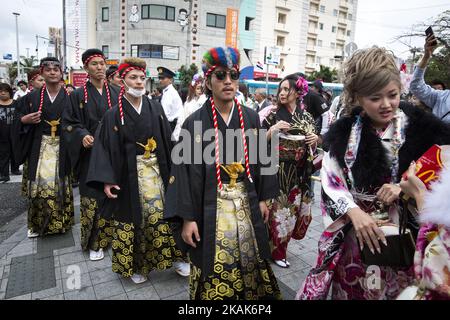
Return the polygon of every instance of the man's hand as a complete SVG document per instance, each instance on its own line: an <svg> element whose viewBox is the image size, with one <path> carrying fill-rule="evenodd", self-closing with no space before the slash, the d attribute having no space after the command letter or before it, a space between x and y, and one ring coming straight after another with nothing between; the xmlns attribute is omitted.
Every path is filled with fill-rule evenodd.
<svg viewBox="0 0 450 320"><path fill-rule="evenodd" d="M401 189L398 185L390 184L384 184L379 190L377 193L377 198L382 202L387 205L391 205L394 201L398 200L400 195Z"/></svg>
<svg viewBox="0 0 450 320"><path fill-rule="evenodd" d="M82 143L83 143L84 148L88 149L93 147L94 141L94 137L90 136L91 135L86 135L83 139Z"/></svg>
<svg viewBox="0 0 450 320"><path fill-rule="evenodd" d="M259 204L263 219L265 224L268 222L269 216L270 211L269 210L265 201L260 201Z"/></svg>
<svg viewBox="0 0 450 320"><path fill-rule="evenodd" d="M429 35L426 39L424 47L424 54L418 65L418 67L422 69L426 68L427 65L433 53L437 47L437 44L433 44L434 40L435 42L436 40L434 35Z"/></svg>
<svg viewBox="0 0 450 320"><path fill-rule="evenodd" d="M184 242L194 248L196 248L197 247L195 241L193 240L193 236L195 236L195 240L200 243L200 239L197 222L193 221L189 221L185 220L183 226L182 234L181 235Z"/></svg>
<svg viewBox="0 0 450 320"><path fill-rule="evenodd" d="M433 53L437 47L438 46L437 41L434 35L431 35L426 38L426 39L424 47L424 56L425 54L428 58L432 56Z"/></svg>
<svg viewBox="0 0 450 320"><path fill-rule="evenodd" d="M109 199L117 199L118 197L118 196L111 193L112 189L118 190L119 191L121 190L119 186L115 185L113 185L105 184L104 189L104 191L106 195Z"/></svg>
<svg viewBox="0 0 450 320"><path fill-rule="evenodd" d="M31 113L26 115L21 118L21 122L24 124L37 124L41 122L41 116L42 112L38 112L40 111L33 113Z"/></svg>

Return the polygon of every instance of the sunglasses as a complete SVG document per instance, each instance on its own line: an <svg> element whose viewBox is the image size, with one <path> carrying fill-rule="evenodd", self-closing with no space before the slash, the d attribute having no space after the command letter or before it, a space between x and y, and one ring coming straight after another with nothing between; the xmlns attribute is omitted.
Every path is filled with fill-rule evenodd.
<svg viewBox="0 0 450 320"><path fill-rule="evenodd" d="M240 72L235 70L228 71L218 70L219 71L215 71L211 74L214 74L219 81L224 81L228 73L230 76L231 80L239 80L240 76Z"/></svg>

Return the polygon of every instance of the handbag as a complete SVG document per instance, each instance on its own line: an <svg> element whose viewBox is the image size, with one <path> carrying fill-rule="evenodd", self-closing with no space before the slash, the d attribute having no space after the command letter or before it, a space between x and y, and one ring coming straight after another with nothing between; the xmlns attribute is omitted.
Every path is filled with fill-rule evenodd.
<svg viewBox="0 0 450 320"><path fill-rule="evenodd" d="M392 234L388 228L384 227L380 228L385 234L387 245L381 244L381 253L375 251L374 255L370 250L366 243L361 251L361 256L362 262L366 265L373 265L406 268L413 266L415 250L415 243L411 231L406 228L407 220L407 213L400 213L400 222L398 227L390 227L398 230L398 234Z"/></svg>

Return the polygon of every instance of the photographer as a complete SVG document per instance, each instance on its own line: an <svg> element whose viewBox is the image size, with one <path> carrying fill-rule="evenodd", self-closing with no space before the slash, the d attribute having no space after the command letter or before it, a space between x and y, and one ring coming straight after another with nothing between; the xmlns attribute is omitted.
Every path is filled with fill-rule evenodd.
<svg viewBox="0 0 450 320"><path fill-rule="evenodd" d="M450 90L436 90L425 83L424 78L425 71L431 57L437 46L437 42L435 36L432 34L427 36L424 48L424 55L414 71L412 80L410 86L410 91L421 101L426 105L430 107L435 115L446 122L450 122Z"/></svg>

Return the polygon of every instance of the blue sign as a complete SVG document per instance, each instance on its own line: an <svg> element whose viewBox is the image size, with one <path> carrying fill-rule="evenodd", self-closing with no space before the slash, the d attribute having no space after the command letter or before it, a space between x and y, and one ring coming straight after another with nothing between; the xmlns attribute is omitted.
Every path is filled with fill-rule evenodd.
<svg viewBox="0 0 450 320"><path fill-rule="evenodd" d="M13 58L12 54L4 54L3 57L4 60L13 60Z"/></svg>

